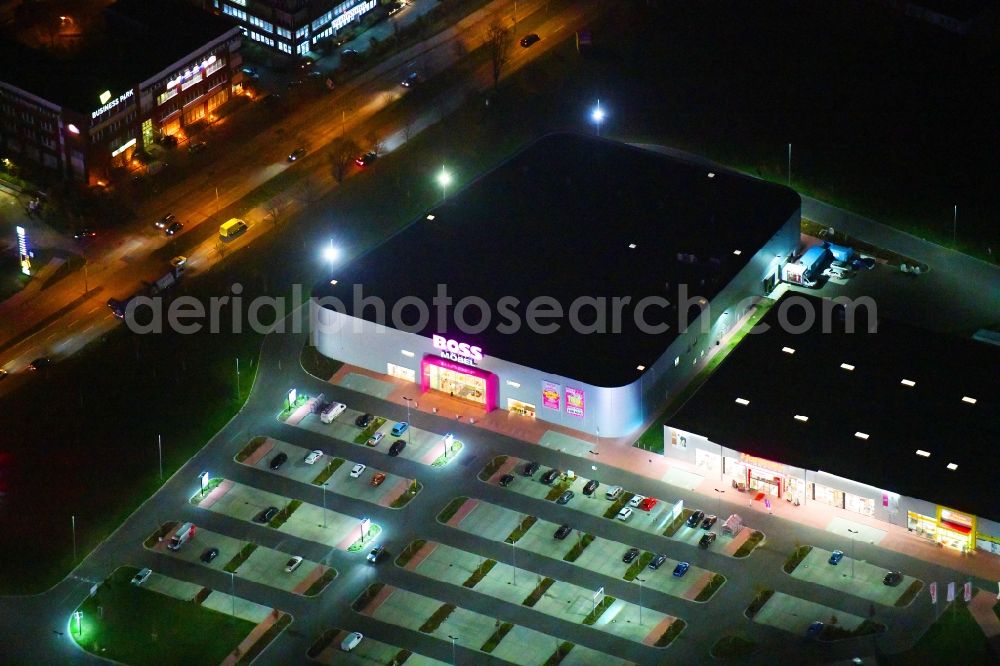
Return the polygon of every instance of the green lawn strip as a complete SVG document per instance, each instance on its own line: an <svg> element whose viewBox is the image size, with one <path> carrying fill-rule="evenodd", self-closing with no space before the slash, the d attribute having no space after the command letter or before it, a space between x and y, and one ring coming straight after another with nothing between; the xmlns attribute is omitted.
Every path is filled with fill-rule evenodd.
<svg viewBox="0 0 1000 666"><path fill-rule="evenodd" d="M715 643L710 652L711 656L718 659L734 659L746 657L752 654L757 649L757 645L754 641L738 636L733 635L722 637Z"/></svg>
<svg viewBox="0 0 1000 666"><path fill-rule="evenodd" d="M386 419L382 417L375 417L373 421L358 435L353 440L355 444L365 444L370 437L383 425L386 423Z"/></svg>
<svg viewBox="0 0 1000 666"><path fill-rule="evenodd" d="M282 422L285 422L290 415L297 409L306 403L310 398L306 395L302 394L297 396L295 403L285 406L279 414L277 419Z"/></svg>
<svg viewBox="0 0 1000 666"><path fill-rule="evenodd" d="M486 653L491 653L514 626L512 623L505 622L500 625L490 637L482 646L480 650Z"/></svg>
<svg viewBox="0 0 1000 666"><path fill-rule="evenodd" d="M525 516L519 525L514 528L505 540L505 543L509 543L513 544L520 540L527 531L537 522L537 518L533 516Z"/></svg>
<svg viewBox="0 0 1000 666"><path fill-rule="evenodd" d="M328 568L322 575L322 576L311 584L303 594L308 597L316 596L322 592L328 584L334 580L338 574L335 568Z"/></svg>
<svg viewBox="0 0 1000 666"><path fill-rule="evenodd" d="M157 530L144 540L144 546L147 548L151 548L161 541L163 537L177 526L179 522L173 521L169 521L160 526Z"/></svg>
<svg viewBox="0 0 1000 666"><path fill-rule="evenodd" d="M657 640L654 644L655 647L667 647L683 630L687 626L684 620L676 618Z"/></svg>
<svg viewBox="0 0 1000 666"><path fill-rule="evenodd" d="M469 498L464 496L453 498L442 510L437 516L437 520L442 523L446 523L449 519L453 517L458 510L462 507Z"/></svg>
<svg viewBox="0 0 1000 666"><path fill-rule="evenodd" d="M634 497L634 494L629 492L623 492L621 496L611 504L611 506L603 514L605 518L614 519L616 518L620 510L625 507L630 500Z"/></svg>
<svg viewBox="0 0 1000 666"><path fill-rule="evenodd" d="M765 589L759 590L751 602L745 610L745 614L748 618L752 618L766 603L774 593L774 590Z"/></svg>
<svg viewBox="0 0 1000 666"><path fill-rule="evenodd" d="M586 616L582 622L586 625L593 625L616 600L616 598L608 595L605 595L592 611Z"/></svg>
<svg viewBox="0 0 1000 666"><path fill-rule="evenodd" d="M328 463L311 482L313 485L322 486L332 475L345 461L343 458L333 458Z"/></svg>
<svg viewBox="0 0 1000 666"><path fill-rule="evenodd" d="M320 354L316 348L307 342L304 346L300 356L300 363L302 367L306 372L315 377L324 381L328 380L343 366L343 362L329 358Z"/></svg>
<svg viewBox="0 0 1000 666"><path fill-rule="evenodd" d="M426 544L426 540L418 539L406 545L395 561L396 566L404 567L421 548Z"/></svg>
<svg viewBox="0 0 1000 666"><path fill-rule="evenodd" d="M371 601L381 590L384 586L384 583L378 582L380 583L374 583L367 588L352 602L351 606L354 611L360 613L364 611L364 610Z"/></svg>
<svg viewBox="0 0 1000 666"><path fill-rule="evenodd" d="M943 611L941 615L927 630L916 644L909 650L891 655L882 655L886 663L892 666L907 666L913 664L985 664L996 663L996 659L983 632L962 600L958 599Z"/></svg>
<svg viewBox="0 0 1000 666"><path fill-rule="evenodd" d="M456 606L452 604L444 603L429 617L418 630L423 633L431 633L437 629L451 614L455 610Z"/></svg>
<svg viewBox="0 0 1000 666"><path fill-rule="evenodd" d="M505 454L494 458L489 462L487 464L479 474L479 479L483 481L488 481L493 474L505 463L508 458Z"/></svg>
<svg viewBox="0 0 1000 666"><path fill-rule="evenodd" d="M263 436L257 436L252 438L244 448L235 456L235 460L242 463L244 461L251 455L265 442L267 438Z"/></svg>
<svg viewBox="0 0 1000 666"><path fill-rule="evenodd" d="M447 464L454 459L458 452L460 452L464 446L464 445L460 440L454 440L448 451L450 452L441 455L432 463L432 467L441 467Z"/></svg>
<svg viewBox="0 0 1000 666"><path fill-rule="evenodd" d="M553 484L546 496L545 499L549 501L555 501L567 490L572 486L572 480L563 478L557 483Z"/></svg>
<svg viewBox="0 0 1000 666"><path fill-rule="evenodd" d="M835 618L835 615L829 623L825 625L820 635L820 639L826 641L834 641L841 640L874 634L883 633L886 629L885 625L866 619L864 620L851 631L832 622Z"/></svg>
<svg viewBox="0 0 1000 666"><path fill-rule="evenodd" d="M247 543L242 548L223 568L224 571L228 573L235 573L238 569L240 565L246 561L257 548L257 544L251 543Z"/></svg>
<svg viewBox="0 0 1000 666"><path fill-rule="evenodd" d="M726 579L723 575L715 573L710 581L699 593L693 601L702 602L709 600L726 581Z"/></svg>
<svg viewBox="0 0 1000 666"><path fill-rule="evenodd" d="M851 237L841 231L835 229L833 236L828 234L828 228L812 220L801 218L800 227L802 233L839 245L850 247L863 254L884 260L890 265L896 267L903 263L913 266L918 264L924 272L929 269L927 265L912 258L887 249L881 248L862 240Z"/></svg>
<svg viewBox="0 0 1000 666"><path fill-rule="evenodd" d="M467 580L462 583L464 587L472 588L490 572L497 562L491 559L488 559L478 567Z"/></svg>
<svg viewBox="0 0 1000 666"><path fill-rule="evenodd" d="M198 592L192 600L194 604L199 605L203 603L208 597L212 593L212 589L207 587L202 587Z"/></svg>
<svg viewBox="0 0 1000 666"><path fill-rule="evenodd" d="M546 577L541 580L533 591L522 601L522 605L533 607L555 581L553 579Z"/></svg>
<svg viewBox="0 0 1000 666"><path fill-rule="evenodd" d="M291 500L286 506L281 509L269 523L269 527L276 529L280 528L297 509L302 505L302 501L298 500Z"/></svg>
<svg viewBox="0 0 1000 666"><path fill-rule="evenodd" d="M563 558L564 561L571 562L575 562L591 542L595 539L594 535L588 534L584 534L577 542L574 546Z"/></svg>
<svg viewBox="0 0 1000 666"><path fill-rule="evenodd" d="M786 560L783 566L784 573L792 574L797 567L811 551L813 547L810 545L797 546Z"/></svg>
<svg viewBox="0 0 1000 666"><path fill-rule="evenodd" d="M555 666L562 662L562 661L570 652L575 647L573 643L566 641L559 645L555 652L544 662L544 666Z"/></svg>
<svg viewBox="0 0 1000 666"><path fill-rule="evenodd" d="M672 522L665 528L663 535L671 538L686 521L690 515L694 514L694 510L685 508L680 514L676 516Z"/></svg>
<svg viewBox="0 0 1000 666"><path fill-rule="evenodd" d="M914 580L907 589L894 604L897 607L903 607L909 605L916 597L923 587L923 583L918 580ZM1000 602L993 608L1000 620Z"/></svg>
<svg viewBox="0 0 1000 666"><path fill-rule="evenodd" d="M197 506L207 495L209 493L221 484L224 479L215 477L212 477L206 484L205 488L202 490L200 489L193 494L189 500L190 503Z"/></svg>
<svg viewBox="0 0 1000 666"><path fill-rule="evenodd" d="M422 490L423 486L414 479L405 492L392 501L389 507L395 509L404 507Z"/></svg>
<svg viewBox="0 0 1000 666"><path fill-rule="evenodd" d="M236 664L246 665L250 664L292 621L292 617L286 613L282 613L278 620L262 634L238 660Z"/></svg>
<svg viewBox="0 0 1000 666"><path fill-rule="evenodd" d="M764 539L764 533L757 531L753 531L750 536L737 550L732 557L739 558L747 557Z"/></svg>
<svg viewBox="0 0 1000 666"><path fill-rule="evenodd" d="M327 629L310 647L307 651L307 656L312 659L314 659L320 655L325 649L331 645L335 638L340 633L340 629Z"/></svg>
<svg viewBox="0 0 1000 666"><path fill-rule="evenodd" d="M632 562L623 576L623 579L630 582L634 580L645 567L652 561L655 555L652 551L643 551L637 559Z"/></svg>
<svg viewBox="0 0 1000 666"><path fill-rule="evenodd" d="M412 656L412 652L406 649L401 649L394 657L391 663L396 665L394 666L401 666Z"/></svg>
<svg viewBox="0 0 1000 666"><path fill-rule="evenodd" d="M86 598L78 609L82 612L82 634L76 633L76 622L72 623L72 637L86 650L102 658L139 666L164 663L164 650L169 650L170 660L180 663L221 663L254 628L254 623L206 608L194 603L173 598L129 583L137 568L123 567L114 572L99 587L94 596Z"/></svg>
<svg viewBox="0 0 1000 666"><path fill-rule="evenodd" d="M348 547L348 552L357 552L371 546L374 540L378 537L382 530L381 526L373 523L370 527L364 538L360 538Z"/></svg>

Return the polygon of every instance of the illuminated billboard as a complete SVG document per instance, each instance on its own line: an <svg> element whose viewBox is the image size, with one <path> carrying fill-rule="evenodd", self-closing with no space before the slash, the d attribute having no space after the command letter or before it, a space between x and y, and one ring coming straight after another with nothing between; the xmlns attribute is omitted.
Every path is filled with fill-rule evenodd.
<svg viewBox="0 0 1000 666"><path fill-rule="evenodd" d="M543 381L542 386L542 403L545 408L556 410L560 410L561 396L561 385L552 382Z"/></svg>
<svg viewBox="0 0 1000 666"><path fill-rule="evenodd" d="M566 413L574 416L583 417L585 412L585 396L583 391L579 389L566 387Z"/></svg>

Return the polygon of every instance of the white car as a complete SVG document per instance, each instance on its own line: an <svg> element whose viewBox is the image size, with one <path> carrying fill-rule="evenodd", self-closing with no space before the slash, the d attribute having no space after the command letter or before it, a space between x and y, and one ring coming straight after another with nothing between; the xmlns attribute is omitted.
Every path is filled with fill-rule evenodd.
<svg viewBox="0 0 1000 666"><path fill-rule="evenodd" d="M293 556L286 564L285 569L286 573L290 573L296 570L301 564L304 559L300 556Z"/></svg>
<svg viewBox="0 0 1000 666"><path fill-rule="evenodd" d="M352 632L345 637L340 646L342 651L349 652L355 648L363 639L363 635L359 632Z"/></svg>
<svg viewBox="0 0 1000 666"><path fill-rule="evenodd" d="M629 506L633 508L638 508L643 501L647 497L637 494L629 501Z"/></svg>
<svg viewBox="0 0 1000 666"><path fill-rule="evenodd" d="M620 486L612 486L606 490L605 497L609 500L616 500L623 492L623 488Z"/></svg>
<svg viewBox="0 0 1000 666"><path fill-rule="evenodd" d="M618 519L623 522L629 520L629 519L633 513L633 509L627 507L623 507L617 515Z"/></svg>
<svg viewBox="0 0 1000 666"><path fill-rule="evenodd" d="M351 478L358 478L362 475L366 468L366 465L360 463L355 465L352 469L350 474Z"/></svg>
<svg viewBox="0 0 1000 666"><path fill-rule="evenodd" d="M142 568L131 580L131 584L138 586L142 585L152 574L152 570L148 568Z"/></svg>
<svg viewBox="0 0 1000 666"><path fill-rule="evenodd" d="M303 463L310 465L314 464L323 454L323 452L319 450L312 450L305 458Z"/></svg>

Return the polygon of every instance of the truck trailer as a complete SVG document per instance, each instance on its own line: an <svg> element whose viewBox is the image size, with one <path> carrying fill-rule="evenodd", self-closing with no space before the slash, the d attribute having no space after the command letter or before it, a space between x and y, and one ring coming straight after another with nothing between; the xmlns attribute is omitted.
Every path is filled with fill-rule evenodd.
<svg viewBox="0 0 1000 666"><path fill-rule="evenodd" d="M833 255L828 248L820 246L812 246L797 261L788 263L783 266L782 277L784 281L809 287L815 286L823 271L833 259Z"/></svg>
<svg viewBox="0 0 1000 666"><path fill-rule="evenodd" d="M106 303L117 318L124 319L129 303L141 296L157 296L174 285L185 271L186 261L175 261L163 275L151 282L144 282L142 287L123 299L110 298ZM176 259L185 259L181 256Z"/></svg>
<svg viewBox="0 0 1000 666"><path fill-rule="evenodd" d="M196 534L197 528L192 522L185 522L175 533L169 540L167 547L172 550L177 551Z"/></svg>

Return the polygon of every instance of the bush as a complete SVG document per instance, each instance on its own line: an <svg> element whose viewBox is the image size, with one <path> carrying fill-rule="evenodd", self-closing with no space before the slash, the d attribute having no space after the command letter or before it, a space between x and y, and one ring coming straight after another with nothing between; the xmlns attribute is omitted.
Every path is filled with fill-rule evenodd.
<svg viewBox="0 0 1000 666"><path fill-rule="evenodd" d="M895 607L903 607L909 605L923 587L923 583L918 580L914 580L911 584L895 603ZM1000 620L1000 602L993 608Z"/></svg>
<svg viewBox="0 0 1000 666"><path fill-rule="evenodd" d="M586 548L594 539L594 535L588 534L584 534L577 542L571 550L563 557L564 561L571 562L575 562Z"/></svg>
<svg viewBox="0 0 1000 666"><path fill-rule="evenodd" d="M375 417L371 424L366 428L354 439L354 443L359 444L365 444L368 439L383 425L387 422L383 417Z"/></svg>
<svg viewBox="0 0 1000 666"><path fill-rule="evenodd" d="M464 496L460 496L453 499L437 516L437 520L442 523L447 523L465 503L469 498Z"/></svg>
<svg viewBox="0 0 1000 666"><path fill-rule="evenodd" d="M396 559L395 562L396 566L404 567L421 548L427 543L426 540L418 539L407 545Z"/></svg>
<svg viewBox="0 0 1000 666"><path fill-rule="evenodd" d="M334 458L329 461L326 467L315 477L311 483L318 486L322 486L345 461L341 458Z"/></svg>
<svg viewBox="0 0 1000 666"><path fill-rule="evenodd" d="M192 600L195 605L201 605L213 591L212 589L207 587L202 587Z"/></svg>
<svg viewBox="0 0 1000 666"><path fill-rule="evenodd" d="M515 544L537 521L537 518L533 516L527 516L522 519L520 524L511 532L505 540L505 543Z"/></svg>
<svg viewBox="0 0 1000 666"><path fill-rule="evenodd" d="M269 527L276 529L281 527L302 503L300 500L291 500L288 505L281 509L278 513L269 523Z"/></svg>
<svg viewBox="0 0 1000 666"><path fill-rule="evenodd" d="M384 583L379 582L371 585L354 600L351 606L354 611L359 613L363 612L366 607L385 585Z"/></svg>
<svg viewBox="0 0 1000 666"><path fill-rule="evenodd" d="M752 618L766 603L775 592L772 590L762 590L757 593L752 601L745 611L745 615L749 618Z"/></svg>
<svg viewBox="0 0 1000 666"><path fill-rule="evenodd" d="M251 543L246 543L238 554L231 559L223 568L224 571L228 573L235 573L243 562L245 562L256 549L258 545Z"/></svg>
<svg viewBox="0 0 1000 666"><path fill-rule="evenodd" d="M496 560L488 559L475 570L472 574L463 584L463 587L474 588L477 583L489 573L496 564Z"/></svg>
<svg viewBox="0 0 1000 666"><path fill-rule="evenodd" d="M808 545L803 546L798 546L787 558L783 566L785 573L791 574L804 559L812 550L812 546Z"/></svg>
<svg viewBox="0 0 1000 666"><path fill-rule="evenodd" d="M303 594L308 597L316 596L322 592L328 584L334 580L338 574L334 568L328 568L322 575L322 576L311 584Z"/></svg>
<svg viewBox="0 0 1000 666"><path fill-rule="evenodd" d="M522 605L533 607L555 581L552 579L547 577L542 580L530 594L522 601Z"/></svg>
<svg viewBox="0 0 1000 666"><path fill-rule="evenodd" d="M483 481L488 481L491 476L505 463L508 458L505 454L494 458L489 462L487 464L479 474L479 479Z"/></svg>
<svg viewBox="0 0 1000 666"><path fill-rule="evenodd" d="M431 633L437 629L451 614L455 610L456 606L445 602L418 630L423 633Z"/></svg>
<svg viewBox="0 0 1000 666"><path fill-rule="evenodd" d="M611 506L605 511L604 516L606 518L613 519L617 518L619 511L624 508L634 495L628 492L623 492L621 496L611 504Z"/></svg>
<svg viewBox="0 0 1000 666"><path fill-rule="evenodd" d="M555 666L558 664L567 656L574 646L574 644L567 641L559 645L557 649L549 658L545 663L544 666Z"/></svg>
<svg viewBox="0 0 1000 666"><path fill-rule="evenodd" d="M667 647L681 632L686 627L686 623L677 617L657 640L654 645L656 647Z"/></svg>
<svg viewBox="0 0 1000 666"><path fill-rule="evenodd" d="M563 493L571 487L572 481L563 477L558 483L553 484L545 498L547 501L554 501L560 497Z"/></svg>
<svg viewBox="0 0 1000 666"><path fill-rule="evenodd" d="M391 502L390 508L396 509L405 507L422 489L422 484L413 480L406 490Z"/></svg>
<svg viewBox="0 0 1000 666"><path fill-rule="evenodd" d="M726 578L720 574L714 574L709 584L704 587L695 598L695 602L703 602L710 599L726 580Z"/></svg>
<svg viewBox="0 0 1000 666"><path fill-rule="evenodd" d="M734 553L733 557L738 558L746 557L764 540L764 533L755 530L743 545Z"/></svg>
<svg viewBox="0 0 1000 666"><path fill-rule="evenodd" d="M237 462L242 462L251 455L265 442L267 438L263 436L256 436L250 440L248 444L238 453L236 454L235 458Z"/></svg>
<svg viewBox="0 0 1000 666"><path fill-rule="evenodd" d="M491 653L513 627L513 624L505 622L501 624L491 636L483 645L480 649L482 652Z"/></svg>

